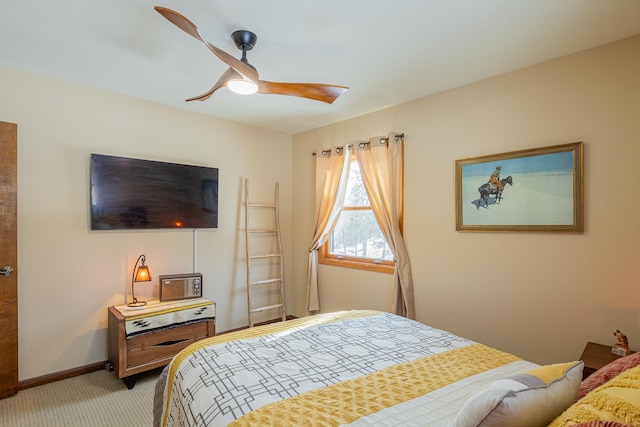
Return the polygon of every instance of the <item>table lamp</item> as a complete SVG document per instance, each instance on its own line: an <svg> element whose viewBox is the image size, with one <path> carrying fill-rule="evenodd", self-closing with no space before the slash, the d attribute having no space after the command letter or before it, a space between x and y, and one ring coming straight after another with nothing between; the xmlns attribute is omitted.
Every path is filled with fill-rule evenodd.
<svg viewBox="0 0 640 427"><path fill-rule="evenodd" d="M145 301L138 301L135 296L134 287L135 282L147 282L152 280L148 268L145 264L146 258L144 254L141 254L138 258L134 266L132 277L131 285L132 291L132 301L127 305L130 307L141 307L147 304ZM141 262L142 263L139 267L137 264Z"/></svg>

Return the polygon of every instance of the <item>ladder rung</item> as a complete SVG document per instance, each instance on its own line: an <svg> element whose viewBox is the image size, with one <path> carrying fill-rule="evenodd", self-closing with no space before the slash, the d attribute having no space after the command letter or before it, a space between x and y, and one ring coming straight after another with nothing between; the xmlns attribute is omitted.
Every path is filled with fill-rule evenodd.
<svg viewBox="0 0 640 427"><path fill-rule="evenodd" d="M266 279L254 282L252 282L249 284L253 286L256 285L263 285L267 284L280 282L282 280L279 278L276 278L272 279Z"/></svg>
<svg viewBox="0 0 640 427"><path fill-rule="evenodd" d="M255 207L272 208L276 208L276 206L275 204L259 203L249 203L248 206L251 207Z"/></svg>
<svg viewBox="0 0 640 427"><path fill-rule="evenodd" d="M278 308L282 308L283 305L281 304L277 304L269 306L255 308L251 310L252 313L270 310Z"/></svg>
<svg viewBox="0 0 640 427"><path fill-rule="evenodd" d="M282 254L277 254L273 253L275 254L267 254L259 255L255 255L248 257L251 259L258 259L276 257L280 257L281 255Z"/></svg>
<svg viewBox="0 0 640 427"><path fill-rule="evenodd" d="M247 232L256 234L260 233L275 234L276 232L276 230L272 229L251 229Z"/></svg>

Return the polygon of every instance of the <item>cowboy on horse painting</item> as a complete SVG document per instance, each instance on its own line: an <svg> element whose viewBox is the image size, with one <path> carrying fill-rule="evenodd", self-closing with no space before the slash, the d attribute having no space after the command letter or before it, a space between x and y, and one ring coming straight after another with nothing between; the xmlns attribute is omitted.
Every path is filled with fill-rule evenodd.
<svg viewBox="0 0 640 427"><path fill-rule="evenodd" d="M513 181L511 176L501 180L500 178L501 168L499 164L490 176L489 182L478 188L480 195L477 206L478 208L482 205L488 208L489 195L495 194L495 202L498 203L502 198L502 194L505 184L513 185Z"/></svg>

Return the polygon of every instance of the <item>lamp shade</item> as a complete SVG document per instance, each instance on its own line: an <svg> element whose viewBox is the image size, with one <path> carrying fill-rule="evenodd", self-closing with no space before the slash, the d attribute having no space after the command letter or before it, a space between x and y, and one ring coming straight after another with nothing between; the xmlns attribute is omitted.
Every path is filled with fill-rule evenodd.
<svg viewBox="0 0 640 427"><path fill-rule="evenodd" d="M138 267L135 277L135 282L141 282L150 281L152 280L149 271L148 267L146 265L142 265Z"/></svg>

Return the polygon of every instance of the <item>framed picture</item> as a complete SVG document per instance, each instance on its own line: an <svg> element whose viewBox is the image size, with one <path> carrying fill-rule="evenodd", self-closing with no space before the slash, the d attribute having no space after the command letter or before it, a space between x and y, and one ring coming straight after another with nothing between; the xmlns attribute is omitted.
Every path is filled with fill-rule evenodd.
<svg viewBox="0 0 640 427"><path fill-rule="evenodd" d="M456 231L530 231L553 232L584 232L583 180L583 142L567 144L457 160L455 164L456 198Z"/></svg>

